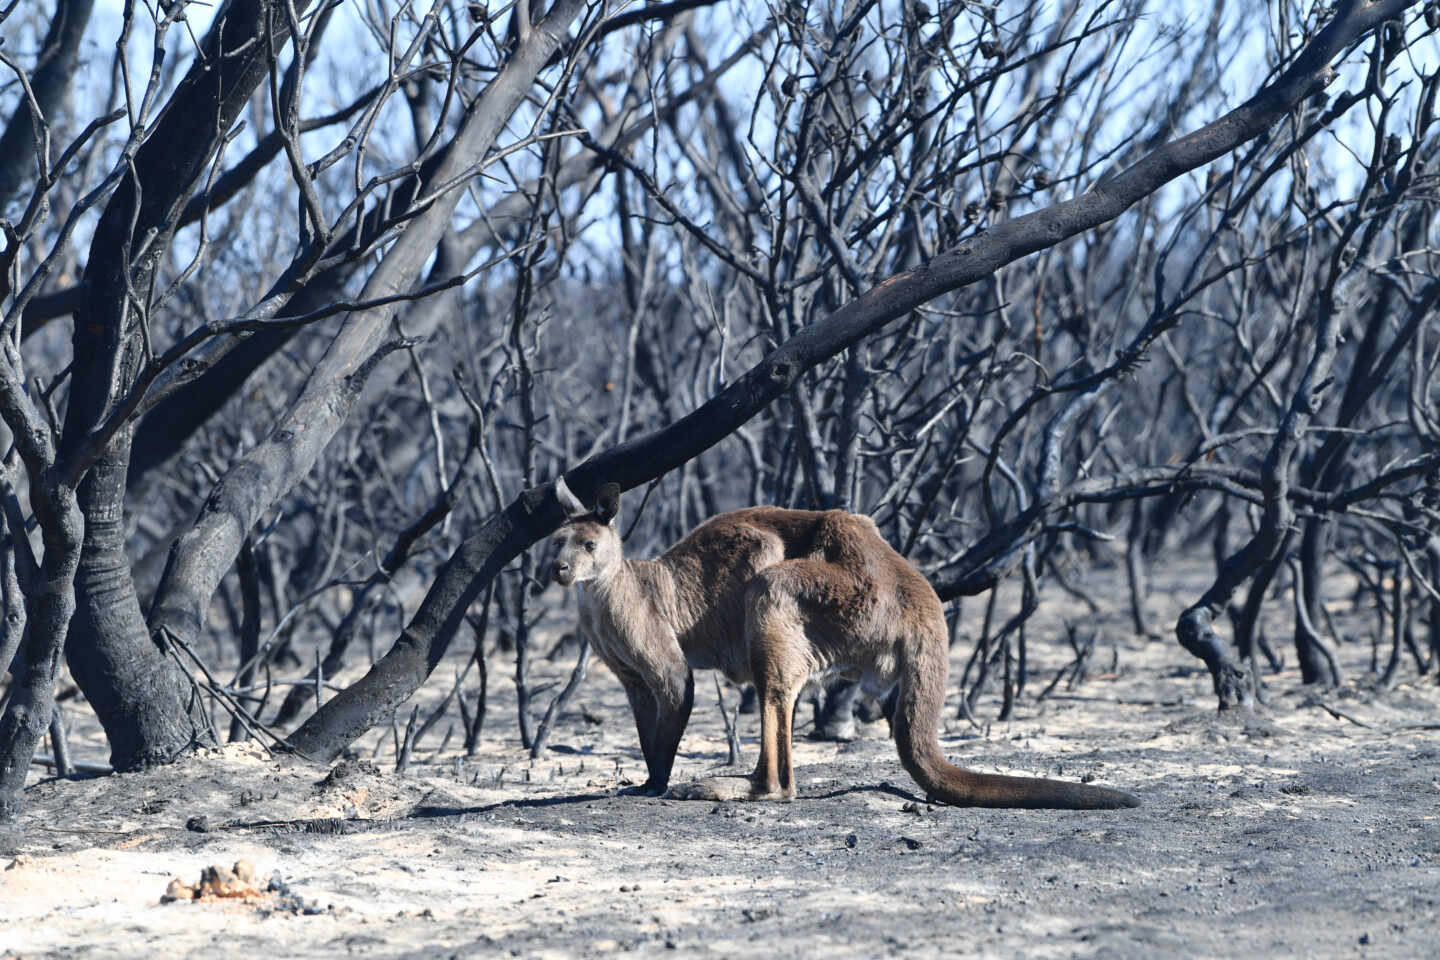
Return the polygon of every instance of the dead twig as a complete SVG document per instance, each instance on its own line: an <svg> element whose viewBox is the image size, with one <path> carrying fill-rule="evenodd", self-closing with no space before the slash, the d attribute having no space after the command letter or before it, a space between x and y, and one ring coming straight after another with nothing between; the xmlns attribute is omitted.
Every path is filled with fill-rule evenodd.
<svg viewBox="0 0 1440 960"><path fill-rule="evenodd" d="M1361 720L1345 712L1333 708L1318 697L1310 696L1300 706L1305 707L1319 707L1336 719L1347 721L1363 728L1374 729L1372 725Z"/></svg>
<svg viewBox="0 0 1440 960"><path fill-rule="evenodd" d="M738 728L740 704L738 699L732 715L727 709L719 678L719 673L713 675L717 697L717 705L723 721L727 740L728 755L727 766L735 766L740 762L741 756Z"/></svg>

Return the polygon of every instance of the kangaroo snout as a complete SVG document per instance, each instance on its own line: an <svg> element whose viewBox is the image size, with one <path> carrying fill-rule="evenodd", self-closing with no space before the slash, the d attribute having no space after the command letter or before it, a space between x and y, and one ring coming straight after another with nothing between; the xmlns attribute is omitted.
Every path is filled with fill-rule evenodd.
<svg viewBox="0 0 1440 960"><path fill-rule="evenodd" d="M563 586L568 586L572 575L572 569L570 564L565 562L557 561L552 566L552 577L553 581Z"/></svg>

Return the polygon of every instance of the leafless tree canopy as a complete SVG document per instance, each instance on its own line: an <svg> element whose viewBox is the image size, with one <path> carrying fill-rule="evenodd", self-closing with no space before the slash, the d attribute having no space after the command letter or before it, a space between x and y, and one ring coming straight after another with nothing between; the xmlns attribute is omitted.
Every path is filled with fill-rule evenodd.
<svg viewBox="0 0 1440 960"><path fill-rule="evenodd" d="M1440 673L1440 344L1435 103L1440 74L1440 4L1410 0L1242 3L1177 5L1143 0L876 2L229 0L223 3L0 0L0 317L4 512L0 818L14 815L32 753L49 726L62 656L123 769L169 761L197 744L256 735L328 759L405 705L468 624L479 650L444 702L462 716L470 747L483 732L487 640L512 651L524 746L537 753L587 668L584 648L565 690L542 695L527 684L536 626L562 599L538 594L539 542L564 519L551 485L561 473L583 499L609 481L626 488L632 553L654 552L714 512L755 502L864 511L948 600L985 594L984 620L971 608L965 702L1002 683L1004 711L1026 690L1026 618L1082 564L1123 564L1137 633L1171 635L1209 670L1221 709L1252 706L1264 672L1292 649L1307 684L1344 682L1324 600L1356 582L1377 613L1376 682ZM1213 580L1174 624L1150 623L1143 604L1148 566L1182 549L1213 558ZM1264 604L1293 605L1294 638L1266 638L1256 627ZM997 605L992 587L1009 576L1023 584L1019 608ZM344 690L329 681L370 654L373 667Z"/></svg>

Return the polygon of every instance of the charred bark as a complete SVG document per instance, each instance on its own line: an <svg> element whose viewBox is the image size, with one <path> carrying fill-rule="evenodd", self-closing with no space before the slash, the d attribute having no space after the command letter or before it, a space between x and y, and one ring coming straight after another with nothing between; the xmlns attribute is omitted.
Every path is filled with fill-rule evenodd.
<svg viewBox="0 0 1440 960"><path fill-rule="evenodd" d="M78 491L78 504L85 517L83 549L75 579L76 609L65 650L70 671L100 720L110 747L110 764L117 770L131 770L170 761L197 741L203 741L206 727L185 675L173 659L151 640L135 591L125 547L125 524L122 510L127 443L120 442L90 470Z"/></svg>
<svg viewBox="0 0 1440 960"><path fill-rule="evenodd" d="M43 484L41 470L29 469L30 479L37 494L32 500L42 534L44 557L38 565L26 545L20 547L18 582L24 593L26 625L8 703L0 722L0 824L14 819L19 812L25 780L37 744L49 729L65 637L75 606L73 582L80 556L83 521L72 490L60 484ZM0 375L0 411L15 434L28 466L42 464L53 457L53 449L33 408L22 409L18 381L7 361ZM10 499L4 511L13 536L24 537L24 520Z"/></svg>
<svg viewBox="0 0 1440 960"><path fill-rule="evenodd" d="M34 118L28 98L22 97L0 137L0 210L19 195L38 169L35 131L37 122L50 122L63 103L76 71L79 45L93 8L94 0L57 0L56 9L42 45L29 83L42 117Z"/></svg>

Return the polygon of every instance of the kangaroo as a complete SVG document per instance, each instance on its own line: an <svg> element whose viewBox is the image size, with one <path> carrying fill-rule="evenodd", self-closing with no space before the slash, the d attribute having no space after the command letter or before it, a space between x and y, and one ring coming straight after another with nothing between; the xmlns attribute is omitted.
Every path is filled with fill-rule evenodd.
<svg viewBox="0 0 1440 960"><path fill-rule="evenodd" d="M980 774L949 764L939 748L938 727L947 685L948 644L942 604L925 576L889 546L870 518L837 510L819 512L759 506L722 513L704 522L655 560L626 559L616 525L620 494L618 484L604 484L592 511L560 479L555 492L570 518L554 536L553 581L563 586L581 584L579 624L597 654L621 681L633 712L648 773L647 782L627 792L653 796L667 792L675 755L694 703L693 669L719 669L734 683L754 683L761 710L761 756L751 777L713 777L669 791L672 798L717 800L790 800L796 795L792 758L792 718L797 697L811 676L837 669L859 678L866 690L880 696L899 682L893 730L901 764L930 797L957 806L1086 809L1137 807L1139 799L1123 791L1054 780Z"/></svg>

